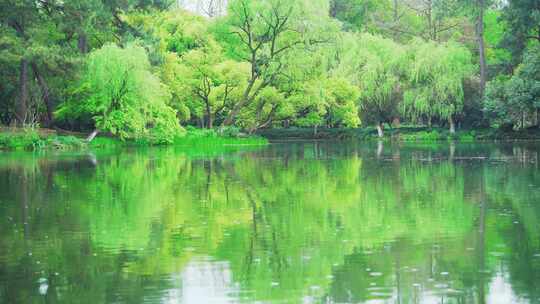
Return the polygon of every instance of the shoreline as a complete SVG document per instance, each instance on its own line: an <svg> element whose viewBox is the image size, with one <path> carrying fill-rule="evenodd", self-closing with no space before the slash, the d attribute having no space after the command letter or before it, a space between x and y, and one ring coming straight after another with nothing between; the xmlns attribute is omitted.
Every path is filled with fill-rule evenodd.
<svg viewBox="0 0 540 304"><path fill-rule="evenodd" d="M378 137L376 129L367 127L354 129L338 128L320 128L316 134L312 128L289 128L269 129L259 130L254 136L247 136L240 134L235 136L227 135L219 135L214 130L189 128L185 135L175 138L172 143L153 143L146 139L131 140L123 140L110 136L99 136L89 143L85 141L84 133L70 132L72 134L50 129L24 129L0 128L0 151L12 151L61 150L78 150L107 149L127 147L139 147L162 146L208 148L254 146L265 146L271 143L301 141L351 140L372 141L412 142L443 142L447 141L464 142L477 142L494 141L511 142L540 141L540 129L536 128L509 132L496 129L481 129L459 130L454 134L450 134L447 129L439 128L415 127L406 127L390 129L385 131L384 137Z"/></svg>
<svg viewBox="0 0 540 304"><path fill-rule="evenodd" d="M131 139L123 140L119 138L111 136L99 136L90 142L87 142L83 133L76 135L63 135L59 132L49 129L26 129L0 128L0 151L27 151L50 150L63 150L67 151L82 150L105 149L112 149L130 147L149 147L160 146L181 147L212 148L242 146L263 146L269 144L268 140L259 136L251 136L247 137L218 135L215 131L211 130L193 129L188 130L183 136L179 136L170 143L153 143L148 139Z"/></svg>
<svg viewBox="0 0 540 304"><path fill-rule="evenodd" d="M531 141L540 140L540 129L536 128L509 132L498 129L491 128L477 129L467 129L457 130L455 134L451 134L447 129L441 128L413 127L406 127L390 129L385 130L384 137L378 137L376 129L368 127L366 128L348 129L342 128L320 128L315 134L312 128L267 129L258 131L256 134L272 141L307 140L342 140L353 139L369 141L376 140L410 142L424 142L449 141L449 140L466 142L477 141Z"/></svg>

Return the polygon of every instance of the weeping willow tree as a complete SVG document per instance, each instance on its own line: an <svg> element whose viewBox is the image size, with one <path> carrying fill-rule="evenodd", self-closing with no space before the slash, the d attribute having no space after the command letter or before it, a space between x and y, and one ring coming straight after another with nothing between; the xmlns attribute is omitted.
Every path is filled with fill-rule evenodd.
<svg viewBox="0 0 540 304"><path fill-rule="evenodd" d="M401 46L389 39L365 33L366 34L344 34L342 44L339 53L339 63L334 72L351 80L360 90L360 105L362 121L376 124L379 136L383 137L383 123L388 122L399 116L398 107L401 97L401 81L400 72L405 52Z"/></svg>
<svg viewBox="0 0 540 304"><path fill-rule="evenodd" d="M125 49L112 44L107 44L100 49L92 52L88 58L82 79L75 89L76 93L73 99L61 104L57 112L58 118L68 120L78 119L83 120L91 120L95 130L88 138L89 142L101 131L109 132L123 139L139 139L144 138L156 143L171 143L175 136L179 135L182 129L176 117L176 111L169 106L170 94L168 88L151 71L151 66L144 48L133 44L128 45Z"/></svg>
<svg viewBox="0 0 540 304"><path fill-rule="evenodd" d="M470 77L474 71L471 53L465 48L454 43L440 44L415 40L408 51L408 66L407 70L408 87L404 94L401 109L403 114L413 119L421 117L426 117L430 126L432 118L439 118L443 120L448 120L451 133L455 133L455 115L463 111L464 95L463 84L464 80Z"/></svg>

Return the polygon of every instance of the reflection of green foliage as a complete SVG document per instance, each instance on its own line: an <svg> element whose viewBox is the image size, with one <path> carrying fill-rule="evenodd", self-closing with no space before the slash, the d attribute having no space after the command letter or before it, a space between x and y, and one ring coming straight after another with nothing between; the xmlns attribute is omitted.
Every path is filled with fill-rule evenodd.
<svg viewBox="0 0 540 304"><path fill-rule="evenodd" d="M114 296L116 300L137 302L145 296L158 295L172 286L162 280L181 272L195 259L208 257L227 262L233 280L246 295L245 301L279 301L298 302L307 295L339 302L389 299L393 287L399 284L403 302L423 295L412 285L418 283L425 291L442 292L437 284L448 284L462 293L445 295L457 301L476 296L479 287L487 285L502 262L508 269L517 292L523 296L534 295L532 282L538 279L533 254L540 250L538 208L531 203L539 194L528 185L540 182L534 168L521 168L519 162L500 166L478 160L460 161L463 156L490 155L496 159L509 156L524 158L536 154L534 146L508 150L503 146L412 144L401 147L387 146L373 158L377 147L318 143L304 143L289 146L277 145L258 150L251 149L231 154L178 147L125 150L119 154L66 154L62 156L19 154L2 155L0 162L0 211L10 220L1 222L0 246L9 253L0 262L0 266L9 275L24 268L29 276L9 281L9 302L37 302L39 298L26 292L41 277L49 279L51 295L70 285L72 298L110 299L110 291L128 291ZM152 291L139 288L141 278ZM477 228L482 221L486 230L482 235Z"/></svg>

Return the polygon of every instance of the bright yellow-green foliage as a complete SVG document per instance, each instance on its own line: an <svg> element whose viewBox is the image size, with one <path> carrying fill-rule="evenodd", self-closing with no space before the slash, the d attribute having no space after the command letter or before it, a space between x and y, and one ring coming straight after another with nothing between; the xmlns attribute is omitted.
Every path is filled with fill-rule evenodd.
<svg viewBox="0 0 540 304"><path fill-rule="evenodd" d="M89 55L83 77L77 89L77 99L65 104L58 110L57 115L68 119L74 117L91 116L98 130L111 132L123 139L130 139L147 138L155 142L171 142L181 129L177 122L175 111L167 104L170 98L170 94L167 87L161 83L160 79L152 74L145 50L141 46L130 45L123 49L110 43Z"/></svg>
<svg viewBox="0 0 540 304"><path fill-rule="evenodd" d="M359 89L344 78L333 77L313 80L304 84L294 95L288 98L287 102L291 103L290 107L296 107L295 111L307 111L304 115L296 119L297 123L301 126L320 126L327 122L332 125L347 127L357 127L360 123L360 119L358 113L358 107L357 102L359 94Z"/></svg>
<svg viewBox="0 0 540 304"><path fill-rule="evenodd" d="M88 67L92 72L85 75L82 88L98 88L97 84L107 83L101 73L114 66L116 72L105 75L116 79L112 89L118 91L126 70L132 69L129 61L109 62L102 58L118 56L115 52L134 52L133 58L145 72L127 78L130 84L138 83L140 77L149 77L142 94L152 92L154 100L162 99L177 111L177 121L210 128L219 126L228 119L249 132L286 122L301 126L358 127L362 120L368 124L389 121L401 115L414 119L422 115L443 119L460 112L463 105L463 81L472 75L471 54L464 48L452 43L443 44L418 40L406 45L380 35L367 33L341 32L336 22L323 13L329 7L327 2L308 3L298 0L289 2L236 0L230 3L228 17L209 21L181 10L148 13L140 12L125 15L122 19L150 39L151 58L158 62L157 68L151 68L142 50L130 45L125 51L108 45L90 56ZM91 89L100 93L91 95L85 106L102 113L94 118L98 125L123 137L142 132L147 122L133 114L138 105L111 113L115 105L101 102L105 99L113 100L110 92ZM135 98L126 94L127 99L150 99L148 95ZM168 86L168 90L162 88L161 81ZM253 19L258 13L260 18Z"/></svg>
<svg viewBox="0 0 540 304"><path fill-rule="evenodd" d="M219 49L209 50L197 50L190 51L184 55L180 63L181 70L178 88L182 90L182 96L184 101L188 106L194 116L200 118L209 117L213 120L216 115L220 115L226 108L240 99L241 93L247 82L249 71L249 66L245 64L219 57Z"/></svg>
<svg viewBox="0 0 540 304"><path fill-rule="evenodd" d="M486 34L485 38L488 45L486 52L487 59L489 64L503 64L511 59L511 53L506 49L496 47L500 45L504 37L507 26L505 22L501 22L501 14L499 11L491 10L486 13L484 18L485 26L489 30Z"/></svg>
<svg viewBox="0 0 540 304"><path fill-rule="evenodd" d="M450 118L454 115L459 113L463 110L464 98L463 83L467 78L472 76L474 69L470 52L465 48L454 43L440 44L416 40L411 43L408 53L408 69L406 69L407 87L404 93L403 103L401 109L405 115L413 118L422 115L430 117Z"/></svg>
<svg viewBox="0 0 540 304"><path fill-rule="evenodd" d="M147 14L134 14L127 16L128 23L147 33L157 41L157 52L164 62L160 70L163 81L171 88L172 96L172 106L176 108L180 114L179 117L183 122L191 119L206 119L208 128L212 126L211 120L222 113L228 104L232 103L239 98L239 91L247 81L249 66L229 59L224 56L222 48L210 32L210 23L203 18L188 13L182 10L172 10L159 13Z"/></svg>
<svg viewBox="0 0 540 304"><path fill-rule="evenodd" d="M400 82L400 69L402 68L404 56L404 47L388 39L376 35L366 34L356 34L352 33L343 35L340 53L340 63L336 68L335 73L346 77L359 88L360 94L360 106L363 112L368 119L377 122L385 120L386 116L392 116L399 101L399 96L402 85Z"/></svg>
<svg viewBox="0 0 540 304"><path fill-rule="evenodd" d="M170 142L172 133L182 125L210 128L238 127L249 133L265 128L294 126L315 127L351 127L398 122L415 125L433 121L443 127L448 118L470 126L486 126L493 115L483 115L482 111L492 106L484 101L484 84L494 75L510 75L538 41L534 24L538 10L530 0L498 7L492 0L486 0L482 9L477 2L449 0L431 1L379 0L240 0L220 1L224 6L217 11L212 9L216 1L201 1L195 13L184 1L161 0L157 1L122 0L56 1L54 5L43 5L39 2L17 0L10 6L1 5L0 24L1 62L5 72L0 93L0 123L7 124L54 126L87 132L97 128L117 134L121 138L147 137L156 142ZM522 127L533 124L536 109L518 101L519 110L526 121L521 123ZM479 49L482 41L485 45L486 64L478 78ZM484 33L474 30L479 17L483 17ZM535 95L530 86L522 87L524 95Z"/></svg>
<svg viewBox="0 0 540 304"><path fill-rule="evenodd" d="M360 119L358 113L358 107L357 102L360 90L345 79L343 78L333 78L326 81L327 85L326 92L327 96L326 96L329 119L332 124L341 124L348 127L357 127L360 123Z"/></svg>

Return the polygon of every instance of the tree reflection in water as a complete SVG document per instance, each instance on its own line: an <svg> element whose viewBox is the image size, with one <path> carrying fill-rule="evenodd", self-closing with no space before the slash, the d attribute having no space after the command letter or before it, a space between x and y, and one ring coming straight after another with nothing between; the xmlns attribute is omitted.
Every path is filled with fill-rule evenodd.
<svg viewBox="0 0 540 304"><path fill-rule="evenodd" d="M0 303L98 303L107 302L146 303L310 302L366 302L376 299L400 303L490 303L496 301L534 303L540 300L540 204L540 177L538 173L538 145L457 144L397 145L382 143L305 142L273 145L260 150L204 153L174 149L129 150L119 154L54 155L6 154L0 156L0 279Z"/></svg>

